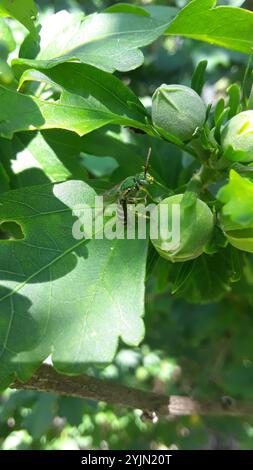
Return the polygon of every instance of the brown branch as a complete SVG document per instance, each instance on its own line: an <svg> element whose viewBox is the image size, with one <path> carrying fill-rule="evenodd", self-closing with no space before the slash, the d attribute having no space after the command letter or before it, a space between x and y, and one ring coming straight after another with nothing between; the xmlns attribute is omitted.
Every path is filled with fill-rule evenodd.
<svg viewBox="0 0 253 470"><path fill-rule="evenodd" d="M220 402L200 402L188 397L180 396L168 396L139 390L123 386L115 383L84 375L73 377L60 374L51 367L47 365L42 365L28 382L24 383L17 381L12 384L12 388L17 389L34 390L44 392L51 392L64 395L83 398L98 401L102 401L132 409L142 409L147 416L151 416L155 414L160 417L168 418L170 416L205 415L230 416L253 415L253 402L236 402L228 397L222 397Z"/></svg>

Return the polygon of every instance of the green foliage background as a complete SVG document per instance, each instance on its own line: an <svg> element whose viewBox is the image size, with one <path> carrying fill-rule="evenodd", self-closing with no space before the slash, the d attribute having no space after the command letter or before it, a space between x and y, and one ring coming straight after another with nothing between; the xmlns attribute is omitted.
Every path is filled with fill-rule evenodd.
<svg viewBox="0 0 253 470"><path fill-rule="evenodd" d="M253 400L253 357L252 340L253 318L253 257L247 257L244 280L230 287L228 281L231 276L231 267L226 265L231 253L228 247L226 257L214 256L207 266L203 258L197 262L191 279L177 295L171 296L173 276L170 264L161 259L154 268L151 262L148 270L145 323L146 335L141 345L131 349L122 344L113 362L105 368L88 367L87 372L103 378L117 381L137 388L171 394L180 394L216 400L228 395L236 399ZM152 424L142 421L140 411L130 412L104 404L40 393L7 390L0 398L0 444L2 449L163 449L171 448L188 449L253 449L253 418L206 418L195 416ZM19 133L14 137L12 150L16 166L16 174L10 182L13 189L51 181L60 181L70 177L85 180L88 176L112 184L138 171L144 159L151 138L113 127L108 126L71 143L72 147L65 156L61 144L68 141L68 135L63 136L60 131L51 131L38 146L55 144L55 159L61 153L63 164L55 163L55 167L49 169L42 156L33 157L33 147L22 159L22 154L28 147L27 134ZM193 40L164 36L144 49L145 61L143 66L131 72L116 73L146 104L156 88L162 83L178 83L189 85L194 68L201 59L208 59L207 80L204 91L206 101L214 101L223 96L230 83L241 81L248 59L245 55ZM195 166L188 155L184 155L174 147L155 140L153 148L154 155L152 166L155 173L162 176L171 189L185 182ZM104 0L82 1L68 0L36 1L42 17L65 8L70 12L82 10L88 14L119 3ZM26 33L25 29L10 20L15 40L9 38L8 53L14 55L15 43L20 44ZM162 4L182 7L185 1L169 2L160 0L140 3ZM5 158L9 151L9 142L3 141L0 156ZM242 5L243 1L228 1L221 4ZM207 270L209 283L205 283ZM73 162L68 156L73 152Z"/></svg>

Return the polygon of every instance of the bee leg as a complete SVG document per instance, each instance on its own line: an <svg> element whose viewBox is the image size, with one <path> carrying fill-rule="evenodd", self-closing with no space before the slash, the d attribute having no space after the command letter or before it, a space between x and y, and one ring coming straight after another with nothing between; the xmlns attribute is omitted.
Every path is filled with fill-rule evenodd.
<svg viewBox="0 0 253 470"><path fill-rule="evenodd" d="M146 188L142 188L142 190L145 194L145 197L147 201L147 197L149 197L152 203L157 204L157 201L153 199L152 195L150 193ZM146 203L146 202L145 200L145 205Z"/></svg>

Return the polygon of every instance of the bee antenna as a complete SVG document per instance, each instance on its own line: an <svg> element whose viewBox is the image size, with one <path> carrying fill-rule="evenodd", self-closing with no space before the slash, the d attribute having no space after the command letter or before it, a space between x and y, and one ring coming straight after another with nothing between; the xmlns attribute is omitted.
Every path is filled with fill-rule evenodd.
<svg viewBox="0 0 253 470"><path fill-rule="evenodd" d="M148 150L145 166L144 169L144 174L146 178L146 176L150 165L149 164L151 155L152 149L150 146Z"/></svg>

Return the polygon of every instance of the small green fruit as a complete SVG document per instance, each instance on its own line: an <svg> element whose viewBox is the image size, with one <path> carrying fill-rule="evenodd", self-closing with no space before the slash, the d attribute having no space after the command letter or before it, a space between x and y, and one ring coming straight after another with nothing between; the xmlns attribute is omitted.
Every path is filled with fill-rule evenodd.
<svg viewBox="0 0 253 470"><path fill-rule="evenodd" d="M231 221L228 217L221 215L220 217L220 221L222 229L230 244L236 248L242 251L253 253L253 226L244 227Z"/></svg>
<svg viewBox="0 0 253 470"><path fill-rule="evenodd" d="M249 111L242 112L233 117L224 127L221 134L221 143L224 154L228 159L234 161L249 162L253 162L253 110Z"/></svg>
<svg viewBox="0 0 253 470"><path fill-rule="evenodd" d="M198 199L190 206L186 206L182 203L184 194L179 194L167 198L160 202L158 205L159 214L161 213L159 207L166 204L168 213L168 231L172 231L172 227L175 222L172 218L172 206L176 204L180 205L180 234L179 245L175 250L165 249L164 241L165 241L161 231L161 216L159 215L159 227L158 239L151 239L152 242L155 248L162 257L173 262L184 262L196 258L202 254L213 233L214 225L214 218L212 212L205 202L199 199Z"/></svg>
<svg viewBox="0 0 253 470"><path fill-rule="evenodd" d="M191 139L197 128L203 127L206 119L206 107L200 96L191 88L181 85L170 85L162 84L154 93L152 99L152 119L155 126L164 130L183 141L187 141Z"/></svg>

